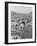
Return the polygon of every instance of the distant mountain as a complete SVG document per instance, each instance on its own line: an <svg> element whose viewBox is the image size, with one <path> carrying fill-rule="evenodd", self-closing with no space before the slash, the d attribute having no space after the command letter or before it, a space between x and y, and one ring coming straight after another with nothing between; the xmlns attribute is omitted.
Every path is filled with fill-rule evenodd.
<svg viewBox="0 0 37 46"><path fill-rule="evenodd" d="M13 12L11 12L11 19L18 19L16 18L21 19L19 18L24 17L25 21L27 19L28 20L32 20L32 12L25 14Z"/></svg>

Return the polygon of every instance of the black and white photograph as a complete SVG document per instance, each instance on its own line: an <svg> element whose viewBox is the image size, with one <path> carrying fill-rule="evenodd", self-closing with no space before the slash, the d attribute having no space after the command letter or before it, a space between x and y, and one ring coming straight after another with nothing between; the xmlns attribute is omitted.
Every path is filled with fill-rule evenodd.
<svg viewBox="0 0 37 46"><path fill-rule="evenodd" d="M19 43L19 42L22 43L22 42L35 42L35 4L29 4L29 3L26 4L26 3L7 3L6 6L7 7L6 10L7 13L6 14L8 16L8 18L6 17L6 22L8 22L8 24L6 23L8 26L6 29L9 29L6 31L6 37L8 38L6 39L8 41L8 43ZM7 8L9 8L7 9ZM7 36L7 35L9 35ZM7 6L8 6L8 7ZM8 20L7 20L8 19Z"/></svg>
<svg viewBox="0 0 37 46"><path fill-rule="evenodd" d="M11 9L11 39L27 39L32 38L32 7L28 7L16 6L12 6Z"/></svg>

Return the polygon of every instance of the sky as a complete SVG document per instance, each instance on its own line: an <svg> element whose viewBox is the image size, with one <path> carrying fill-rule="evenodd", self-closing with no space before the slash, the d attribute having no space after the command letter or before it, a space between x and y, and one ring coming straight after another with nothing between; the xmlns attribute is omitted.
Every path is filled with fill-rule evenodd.
<svg viewBox="0 0 37 46"><path fill-rule="evenodd" d="M31 7L27 7L19 6L11 6L11 11L19 13L24 13L24 14L28 13L32 11L32 8Z"/></svg>

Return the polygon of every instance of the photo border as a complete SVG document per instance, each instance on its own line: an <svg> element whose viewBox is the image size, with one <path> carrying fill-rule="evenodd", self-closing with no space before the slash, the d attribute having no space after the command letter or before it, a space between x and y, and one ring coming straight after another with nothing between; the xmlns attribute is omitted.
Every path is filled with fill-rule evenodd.
<svg viewBox="0 0 37 46"><path fill-rule="evenodd" d="M28 43L36 43L36 3L31 3L19 2L5 2L5 44L17 44ZM20 42L12 43L8 43L8 5L9 3L18 4L24 4L35 5L35 41L24 42Z"/></svg>

